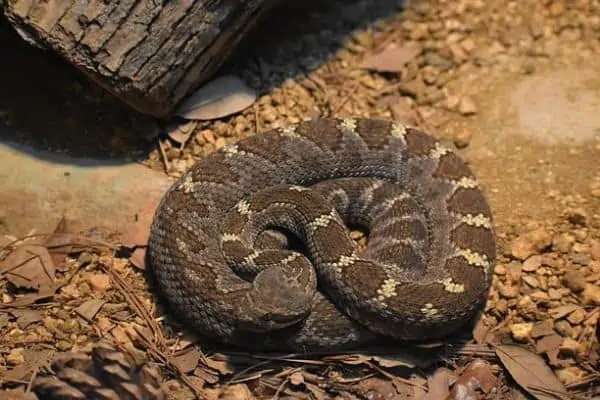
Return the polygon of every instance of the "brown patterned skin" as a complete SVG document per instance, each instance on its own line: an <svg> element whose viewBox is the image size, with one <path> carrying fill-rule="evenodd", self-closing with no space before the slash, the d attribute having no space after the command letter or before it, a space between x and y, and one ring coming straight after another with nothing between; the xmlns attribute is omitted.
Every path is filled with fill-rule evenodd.
<svg viewBox="0 0 600 400"><path fill-rule="evenodd" d="M250 137L221 149L199 161L172 186L159 205L152 225L149 247L151 265L159 287L174 311L201 333L225 342L256 349L311 350L355 347L381 335L400 340L437 339L460 328L477 314L486 300L496 256L496 241L490 208L468 165L429 135L398 122L370 119L340 119L324 118ZM360 254L348 235L346 224L362 225L370 232L366 252ZM296 240L300 246L288 246Z"/></svg>

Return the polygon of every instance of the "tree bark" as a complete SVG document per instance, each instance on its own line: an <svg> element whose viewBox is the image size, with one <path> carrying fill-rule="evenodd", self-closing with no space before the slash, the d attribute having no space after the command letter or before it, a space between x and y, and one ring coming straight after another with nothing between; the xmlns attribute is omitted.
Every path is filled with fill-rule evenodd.
<svg viewBox="0 0 600 400"><path fill-rule="evenodd" d="M183 0L177 1L137 0L10 0L0 3L7 18L22 37L55 51L113 94L140 112L159 117L166 117L184 97L213 75L247 32L277 0Z"/></svg>

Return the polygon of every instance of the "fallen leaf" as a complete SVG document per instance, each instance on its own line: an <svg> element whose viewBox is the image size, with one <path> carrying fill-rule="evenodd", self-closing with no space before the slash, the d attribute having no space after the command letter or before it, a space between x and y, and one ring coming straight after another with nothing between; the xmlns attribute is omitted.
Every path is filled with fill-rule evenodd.
<svg viewBox="0 0 600 400"><path fill-rule="evenodd" d="M220 118L243 110L253 104L257 96L254 90L248 87L243 80L234 76L221 76L209 82L198 89L195 93L190 96L180 105L175 114L187 119L206 120L210 120Z"/></svg>
<svg viewBox="0 0 600 400"><path fill-rule="evenodd" d="M55 270L54 264L46 247L35 245L25 245L15 249L0 265L0 272L6 275L8 280L14 285L21 288L38 289L52 286L54 280Z"/></svg>
<svg viewBox="0 0 600 400"><path fill-rule="evenodd" d="M94 318L99 311L105 303L107 301L100 299L92 299L85 302L75 309L75 312L79 314L83 318L89 322L93 321Z"/></svg>
<svg viewBox="0 0 600 400"><path fill-rule="evenodd" d="M43 314L40 310L34 309L27 309L23 310L15 310L13 313L17 318L16 322L20 329L24 329L28 326L43 319Z"/></svg>
<svg viewBox="0 0 600 400"><path fill-rule="evenodd" d="M63 264L67 255L73 250L72 241L72 237L68 233L68 227L67 220L63 217L58 223L52 234L47 237L43 244L48 250L53 261L56 266Z"/></svg>
<svg viewBox="0 0 600 400"><path fill-rule="evenodd" d="M483 318L480 318L473 329L472 333L475 340L478 344L486 343L490 338L488 338L491 328L487 325L485 323Z"/></svg>
<svg viewBox="0 0 600 400"><path fill-rule="evenodd" d="M133 252L129 258L129 260L133 266L142 271L146 269L146 249L139 247L133 251Z"/></svg>
<svg viewBox="0 0 600 400"><path fill-rule="evenodd" d="M449 388L452 383L454 377L450 370L446 368L442 367L437 369L433 375L428 378L428 394L426 398L430 400L445 399L451 394Z"/></svg>
<svg viewBox="0 0 600 400"><path fill-rule="evenodd" d="M489 363L480 359L476 359L469 364L458 378L452 389L450 398L454 400L473 399L479 398L478 390L479 390L486 394L496 387L497 383L497 379L491 370L491 367Z"/></svg>
<svg viewBox="0 0 600 400"><path fill-rule="evenodd" d="M329 397L326 391L322 389L318 386L309 382L305 382L305 385L308 391L313 395L316 400L324 400Z"/></svg>
<svg viewBox="0 0 600 400"><path fill-rule="evenodd" d="M194 375L201 379L204 383L205 382L209 384L214 384L218 382L219 378L217 374L216 374L212 371L207 370L204 368L196 368L194 371Z"/></svg>
<svg viewBox="0 0 600 400"><path fill-rule="evenodd" d="M553 328L554 324L553 321L548 319L535 324L533 329L531 333L531 337L535 339L546 336L552 335L556 333Z"/></svg>
<svg viewBox="0 0 600 400"><path fill-rule="evenodd" d="M201 358L201 354L196 347L189 347L186 351L173 357L171 361L182 371L185 373L188 373L195 370L198 365L198 363Z"/></svg>
<svg viewBox="0 0 600 400"><path fill-rule="evenodd" d="M217 371L222 375L230 375L233 371L229 367L229 361L228 357L224 355L219 353L215 353L211 358L205 358L205 362L207 366Z"/></svg>
<svg viewBox="0 0 600 400"><path fill-rule="evenodd" d="M520 346L514 345L503 345L495 348L496 353L502 363L516 382L531 395L539 400L566 400L570 398L562 384L540 356Z"/></svg>
<svg viewBox="0 0 600 400"><path fill-rule="evenodd" d="M400 45L392 43L380 52L368 55L360 64L360 68L372 70L380 72L401 72L406 64L418 56L421 52L421 48L417 45Z"/></svg>
<svg viewBox="0 0 600 400"><path fill-rule="evenodd" d="M174 126L167 127L168 132L167 133L170 138L176 142L181 144L185 144L188 140L191 135L194 131L198 123L197 121L188 121L188 122Z"/></svg>

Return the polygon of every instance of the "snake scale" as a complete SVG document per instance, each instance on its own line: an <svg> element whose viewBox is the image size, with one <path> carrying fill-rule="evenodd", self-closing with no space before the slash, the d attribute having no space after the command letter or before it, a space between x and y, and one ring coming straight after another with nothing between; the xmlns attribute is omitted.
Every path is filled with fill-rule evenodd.
<svg viewBox="0 0 600 400"><path fill-rule="evenodd" d="M479 313L486 300L496 256L496 240L490 207L470 168L458 156L429 135L400 122L365 118L320 118L244 138L204 157L174 183L160 202L154 217L149 242L149 258L157 284L174 313L200 333L227 343L258 349L315 351L355 347L382 336L400 340L436 339L455 331ZM348 226L360 226L369 233L366 250L359 250L350 236Z"/></svg>

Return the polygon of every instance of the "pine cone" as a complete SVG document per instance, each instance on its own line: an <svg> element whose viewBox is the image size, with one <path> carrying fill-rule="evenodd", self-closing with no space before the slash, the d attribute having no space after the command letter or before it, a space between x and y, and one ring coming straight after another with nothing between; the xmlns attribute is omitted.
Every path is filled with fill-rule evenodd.
<svg viewBox="0 0 600 400"><path fill-rule="evenodd" d="M166 395L160 385L160 377L158 369L146 363L140 365L129 355L117 350L108 344L100 343L94 349L91 356L79 353L65 354L57 357L51 365L56 375L39 377L34 381L33 390L40 399L70 399L141 400L166 400Z"/></svg>

